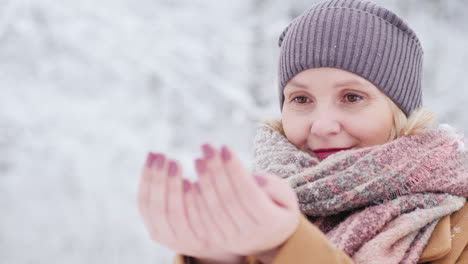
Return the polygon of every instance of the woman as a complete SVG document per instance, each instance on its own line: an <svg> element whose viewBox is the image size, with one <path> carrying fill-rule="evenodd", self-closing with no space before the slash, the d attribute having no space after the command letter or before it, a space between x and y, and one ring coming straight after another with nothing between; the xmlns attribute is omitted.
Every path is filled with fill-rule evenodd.
<svg viewBox="0 0 468 264"><path fill-rule="evenodd" d="M292 21L280 36L279 92L282 120L269 121L259 128L255 141L254 174L246 170L234 154L226 146L218 150L208 145L203 145L204 157L195 162L200 181L193 184L183 179L179 166L161 154L150 154L141 180L139 206L152 239L178 252L174 263L439 263L468 263L468 252L465 248L468 240L468 208L465 204L468 193L468 157L463 136L451 127L433 124L434 115L422 107L421 76L423 51L416 34L394 13L370 2L351 0L333 0L317 4Z"/></svg>

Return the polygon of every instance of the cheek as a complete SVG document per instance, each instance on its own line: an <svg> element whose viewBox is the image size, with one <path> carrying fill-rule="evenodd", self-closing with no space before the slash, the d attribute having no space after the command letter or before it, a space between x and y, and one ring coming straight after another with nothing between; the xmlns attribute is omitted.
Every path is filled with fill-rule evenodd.
<svg viewBox="0 0 468 264"><path fill-rule="evenodd" d="M360 141L360 145L363 147L378 145L386 143L389 137L393 124L393 120L390 113L386 112L378 111L374 111L360 117L359 121L354 122L348 126L351 134Z"/></svg>
<svg viewBox="0 0 468 264"><path fill-rule="evenodd" d="M307 120L296 115L288 115L287 113L283 113L282 122L284 131L288 140L292 143L297 147L302 143L307 140L308 132L308 124Z"/></svg>

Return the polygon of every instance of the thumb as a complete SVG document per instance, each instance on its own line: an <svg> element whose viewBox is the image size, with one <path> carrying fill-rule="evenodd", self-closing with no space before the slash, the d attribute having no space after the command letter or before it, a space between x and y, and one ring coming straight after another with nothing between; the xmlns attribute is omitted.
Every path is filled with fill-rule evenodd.
<svg viewBox="0 0 468 264"><path fill-rule="evenodd" d="M279 177L274 175L266 174L254 174L254 177L257 183L265 192L272 201L279 206L285 209L292 210L298 210L298 201L297 196L295 192L291 186L285 181Z"/></svg>

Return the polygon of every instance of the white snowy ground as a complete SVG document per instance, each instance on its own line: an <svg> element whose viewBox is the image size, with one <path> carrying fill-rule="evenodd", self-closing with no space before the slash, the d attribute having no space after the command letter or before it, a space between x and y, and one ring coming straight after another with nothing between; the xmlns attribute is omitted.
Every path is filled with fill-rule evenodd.
<svg viewBox="0 0 468 264"><path fill-rule="evenodd" d="M181 161L188 178L194 179L192 160L200 155L199 147L202 143L227 144L237 151L248 167L255 124L264 117L279 117L276 92L277 37L293 15L316 1L244 0L232 1L200 0L140 0L62 1L0 0L0 263L12 264L35 263L129 263L170 263L174 253L151 242L139 217L136 204L136 191L141 167L148 151L163 152ZM464 1L445 1L442 8L414 2L379 0L389 7L400 10L419 35L425 49L425 102L446 122L468 132L468 118L464 110L468 97L466 66L468 59L466 18L460 10L467 10Z"/></svg>

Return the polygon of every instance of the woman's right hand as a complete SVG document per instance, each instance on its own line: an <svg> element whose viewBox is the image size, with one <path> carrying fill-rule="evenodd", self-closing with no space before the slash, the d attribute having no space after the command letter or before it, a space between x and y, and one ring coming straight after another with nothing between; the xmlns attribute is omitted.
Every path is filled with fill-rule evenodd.
<svg viewBox="0 0 468 264"><path fill-rule="evenodd" d="M138 198L139 211L148 230L151 240L169 248L174 251L180 254L194 257L198 259L203 263L242 263L244 257L228 252L220 247L223 245L214 245L204 238L204 234L210 233L208 228L212 228L212 220L205 215L199 212L207 211L200 207L206 206L202 199L198 186L191 183L187 180L183 179L181 169L177 162L166 159L164 155L160 154L149 153L146 163L142 173L139 189Z"/></svg>

